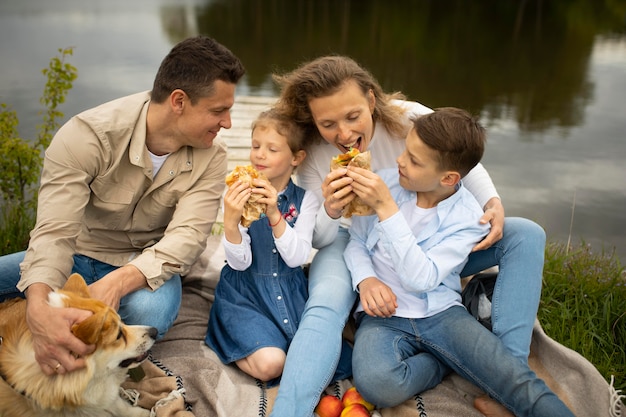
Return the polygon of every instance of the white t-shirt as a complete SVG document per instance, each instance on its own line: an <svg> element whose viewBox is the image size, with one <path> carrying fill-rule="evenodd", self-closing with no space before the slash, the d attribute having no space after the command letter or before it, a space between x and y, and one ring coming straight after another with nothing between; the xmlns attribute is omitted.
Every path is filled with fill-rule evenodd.
<svg viewBox="0 0 626 417"><path fill-rule="evenodd" d="M170 154L169 153L164 155L156 155L149 151L148 152L153 165L152 176L153 180L154 179L166 160L167 158Z"/></svg>

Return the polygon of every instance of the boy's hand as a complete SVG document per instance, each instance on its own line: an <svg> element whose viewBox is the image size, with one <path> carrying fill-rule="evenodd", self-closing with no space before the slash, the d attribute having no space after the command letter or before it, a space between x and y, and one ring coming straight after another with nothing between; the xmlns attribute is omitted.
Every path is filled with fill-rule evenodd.
<svg viewBox="0 0 626 417"><path fill-rule="evenodd" d="M390 317L395 314L397 306L397 299L391 288L375 277L369 277L360 282L358 286L360 294L360 302L366 314L375 317Z"/></svg>
<svg viewBox="0 0 626 417"><path fill-rule="evenodd" d="M382 221L390 217L398 211L398 207L392 197L388 187L382 179L375 173L366 169L350 166L346 175L354 180L351 186L355 194L359 196L365 204L373 208L378 216L380 221Z"/></svg>

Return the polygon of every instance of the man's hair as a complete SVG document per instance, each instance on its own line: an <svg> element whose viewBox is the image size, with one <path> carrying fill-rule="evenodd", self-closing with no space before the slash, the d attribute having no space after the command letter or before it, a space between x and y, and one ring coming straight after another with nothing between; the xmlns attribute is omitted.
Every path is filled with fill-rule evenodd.
<svg viewBox="0 0 626 417"><path fill-rule="evenodd" d="M236 84L245 73L245 69L239 59L228 49L212 38L200 35L195 37L188 38L175 45L169 53L163 60L159 68L154 81L151 98L155 103L163 103L174 89L181 89L187 94L193 105L200 98L210 96L213 91L215 81L219 80L229 83Z"/></svg>
<svg viewBox="0 0 626 417"><path fill-rule="evenodd" d="M480 162L484 152L486 137L485 128L479 123L478 119L466 111L461 109L450 107L436 108L434 112L413 118L414 129L421 140L430 148L438 152L440 169L457 171L463 177Z"/></svg>
<svg viewBox="0 0 626 417"><path fill-rule="evenodd" d="M262 112L255 120L252 124L252 132L257 128L273 128L282 136L286 137L292 154L304 149L305 143L304 130L291 118L286 114L282 112L276 107L273 107L268 110Z"/></svg>

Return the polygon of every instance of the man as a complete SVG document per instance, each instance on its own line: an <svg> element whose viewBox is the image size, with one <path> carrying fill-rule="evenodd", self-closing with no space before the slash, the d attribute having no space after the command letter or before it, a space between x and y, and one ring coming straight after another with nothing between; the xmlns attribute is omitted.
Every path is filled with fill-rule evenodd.
<svg viewBox="0 0 626 417"><path fill-rule="evenodd" d="M178 43L164 59L157 73L152 90L117 99L77 115L60 128L46 152L41 180L36 224L27 251L0 258L0 300L25 294L27 301L27 320L33 334L36 358L46 374L69 372L85 365L81 356L94 350L70 334L71 325L88 317L90 312L72 309L52 309L46 302L49 291L62 287L71 272L79 272L88 283L91 295L116 308L126 323L155 326L161 338L175 320L181 300L181 278L203 250L219 208L227 165L225 144L215 140L220 128L231 128L230 110L234 102L235 86L246 71L239 59L225 47L209 37L197 36Z"/></svg>

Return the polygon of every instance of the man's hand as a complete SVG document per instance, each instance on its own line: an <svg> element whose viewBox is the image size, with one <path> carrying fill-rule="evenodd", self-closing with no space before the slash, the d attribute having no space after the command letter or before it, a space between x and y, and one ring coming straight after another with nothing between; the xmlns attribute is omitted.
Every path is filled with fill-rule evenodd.
<svg viewBox="0 0 626 417"><path fill-rule="evenodd" d="M397 299L391 288L375 277L370 277L361 281L358 286L360 295L360 300L363 308L367 315L377 317L390 317L395 313L397 306Z"/></svg>
<svg viewBox="0 0 626 417"><path fill-rule="evenodd" d="M505 218L504 209L500 199L496 197L494 197L488 201L484 208L484 213L480 220L481 225L490 222L491 226L489 234L471 250L473 252L486 249L492 246L493 244L501 239L503 235L504 219Z"/></svg>
<svg viewBox="0 0 626 417"><path fill-rule="evenodd" d="M47 301L47 296L51 289L45 284L37 283L32 285L26 290L27 301L26 320L33 337L33 345L36 359L45 375L51 375L55 373L61 374L81 368L86 365L83 356L93 352L94 346L85 344L71 333L71 327L92 315L90 311L71 308L61 308L51 307Z"/></svg>
<svg viewBox="0 0 626 417"><path fill-rule="evenodd" d="M148 288L145 276L133 265L128 264L114 270L89 286L89 291L91 296L102 301L118 311L121 298L130 293L142 288Z"/></svg>

